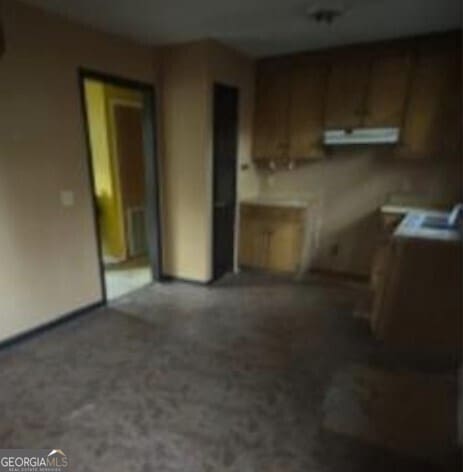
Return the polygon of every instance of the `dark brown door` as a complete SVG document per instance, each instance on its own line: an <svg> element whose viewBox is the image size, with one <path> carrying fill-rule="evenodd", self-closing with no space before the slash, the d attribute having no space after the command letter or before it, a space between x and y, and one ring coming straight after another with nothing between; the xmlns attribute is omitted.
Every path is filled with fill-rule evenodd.
<svg viewBox="0 0 463 472"><path fill-rule="evenodd" d="M213 278L219 277L225 273L233 270L234 252L235 207L236 199L236 172L238 128L238 90L233 87L215 84L214 88L213 123L213 158L214 172L213 215L214 219L213 226Z"/></svg>

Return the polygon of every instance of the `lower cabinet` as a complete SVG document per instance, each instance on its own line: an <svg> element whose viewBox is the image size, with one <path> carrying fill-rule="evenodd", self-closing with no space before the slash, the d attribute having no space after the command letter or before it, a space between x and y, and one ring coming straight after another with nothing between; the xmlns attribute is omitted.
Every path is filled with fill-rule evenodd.
<svg viewBox="0 0 463 472"><path fill-rule="evenodd" d="M382 211L380 215L380 235L372 264L370 282L370 286L373 294L372 307L370 319L370 325L373 332L377 332L379 328L380 318L380 310L383 299L387 276L389 268L389 264L392 258L392 242L393 234L406 213L399 213Z"/></svg>
<svg viewBox="0 0 463 472"><path fill-rule="evenodd" d="M304 210L299 208L266 206L261 205L241 204L239 264L243 267L254 268L278 272L297 272L301 264L304 229Z"/></svg>
<svg viewBox="0 0 463 472"><path fill-rule="evenodd" d="M461 291L462 269L461 265L462 251L460 243L416 238L393 238L386 250L385 265L377 284L371 327L374 335L385 343L403 349L435 353L461 354L461 318L462 308Z"/></svg>

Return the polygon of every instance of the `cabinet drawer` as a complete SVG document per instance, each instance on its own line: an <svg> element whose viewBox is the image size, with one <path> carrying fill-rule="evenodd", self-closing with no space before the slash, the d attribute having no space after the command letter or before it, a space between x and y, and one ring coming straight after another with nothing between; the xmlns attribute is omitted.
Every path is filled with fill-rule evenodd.
<svg viewBox="0 0 463 472"><path fill-rule="evenodd" d="M304 209L299 208L261 205L255 204L241 204L241 218L249 218L262 220L291 221L298 222L303 220L304 214Z"/></svg>

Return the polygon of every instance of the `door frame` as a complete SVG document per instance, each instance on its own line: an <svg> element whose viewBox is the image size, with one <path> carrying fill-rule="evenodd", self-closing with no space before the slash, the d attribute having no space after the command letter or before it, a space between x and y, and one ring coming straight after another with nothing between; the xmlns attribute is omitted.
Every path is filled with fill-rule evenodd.
<svg viewBox="0 0 463 472"><path fill-rule="evenodd" d="M238 186L239 146L240 104L240 88L239 86L218 81L213 81L211 89L212 99L211 127L212 133L212 140L211 163L212 170L211 174L212 180L211 217L212 218L211 245L211 277L210 282L213 282L220 277L216 272L215 255L215 248L216 224L215 211L216 183L215 174L216 168L215 164L214 141L215 136L214 132L215 90L218 86L235 89L237 93L237 125L236 148L235 164L234 168L235 172L234 187L234 219L233 242L233 256L232 269L234 273L236 269L236 261L238 246L237 236L238 214Z"/></svg>
<svg viewBox="0 0 463 472"><path fill-rule="evenodd" d="M163 281L162 254L162 239L160 209L160 202L159 171L160 165L158 147L158 131L156 111L157 103L155 89L152 84L125 78L81 67L78 70L78 83L80 95L81 108L87 152L87 164L93 212L93 216L99 263L100 279L103 301L107 303L107 298L104 274L104 267L100 232L99 228L97 203L95 197L95 189L91 147L89 131L89 123L85 95L84 83L86 79L91 79L112 85L131 89L140 92L143 97L143 144L145 160L146 223L148 252L153 281Z"/></svg>

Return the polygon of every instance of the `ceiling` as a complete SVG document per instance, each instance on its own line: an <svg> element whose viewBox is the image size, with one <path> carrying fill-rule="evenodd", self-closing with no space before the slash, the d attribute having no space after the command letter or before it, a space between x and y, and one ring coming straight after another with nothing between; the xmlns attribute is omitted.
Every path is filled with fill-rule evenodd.
<svg viewBox="0 0 463 472"><path fill-rule="evenodd" d="M330 46L386 39L452 29L461 28L461 0L259 0L24 0L30 3L103 31L112 32L149 44L161 44L207 38L214 38L255 57L281 54L300 50L324 48ZM332 24L319 24L308 19L307 10L316 6L325 7L338 6L345 9L345 13Z"/></svg>

